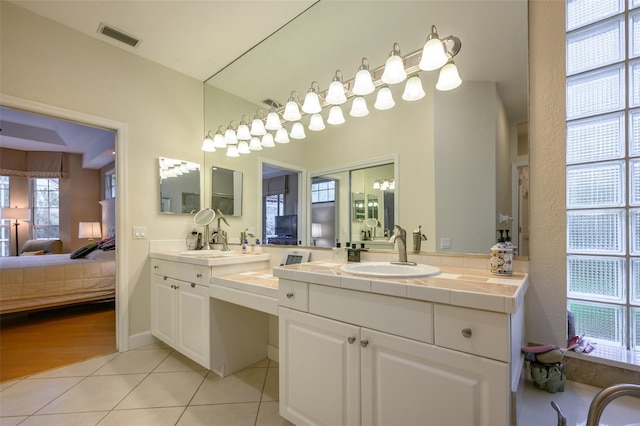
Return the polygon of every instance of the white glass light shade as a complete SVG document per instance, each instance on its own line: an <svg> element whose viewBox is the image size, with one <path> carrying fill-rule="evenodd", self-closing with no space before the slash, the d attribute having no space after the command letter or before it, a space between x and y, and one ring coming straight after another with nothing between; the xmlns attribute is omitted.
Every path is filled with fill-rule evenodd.
<svg viewBox="0 0 640 426"><path fill-rule="evenodd" d="M337 125L345 123L345 119L342 110L340 106L334 106L330 108L329 114L327 119L327 123L333 125Z"/></svg>
<svg viewBox="0 0 640 426"><path fill-rule="evenodd" d="M267 133L262 137L261 144L264 147L270 148L275 146L274 142L274 138L272 134L271 133Z"/></svg>
<svg viewBox="0 0 640 426"><path fill-rule="evenodd" d="M275 112L270 112L267 116L266 122L265 125L266 130L277 130L281 128L282 128L282 124L281 124L279 115Z"/></svg>
<svg viewBox="0 0 640 426"><path fill-rule="evenodd" d="M323 119L321 114L317 113L311 116L309 126L308 125L309 130L316 131L320 131L325 129L325 127Z"/></svg>
<svg viewBox="0 0 640 426"><path fill-rule="evenodd" d="M201 150L207 152L215 152L215 147L214 142L210 135L207 135L204 140L202 145Z"/></svg>
<svg viewBox="0 0 640 426"><path fill-rule="evenodd" d="M422 99L425 95L420 78L417 76L413 76L407 80L403 94L402 99L406 101L416 101Z"/></svg>
<svg viewBox="0 0 640 426"><path fill-rule="evenodd" d="M331 82L326 96L326 100L328 104L335 105L340 105L346 102L347 100L345 92L343 82L335 80Z"/></svg>
<svg viewBox="0 0 640 426"><path fill-rule="evenodd" d="M236 132L231 128L226 128L224 136L225 142L227 145L232 144L237 144L238 140L236 134Z"/></svg>
<svg viewBox="0 0 640 426"><path fill-rule="evenodd" d="M237 145L233 144L229 145L228 145L227 149L226 156L231 157L239 157L240 154L239 154Z"/></svg>
<svg viewBox="0 0 640 426"><path fill-rule="evenodd" d="M213 140L213 144L215 148L225 148L227 145L225 141L225 137L219 132L218 132L214 135Z"/></svg>
<svg viewBox="0 0 640 426"><path fill-rule="evenodd" d="M101 230L101 226L100 222L79 222L78 238L89 238L87 239L101 238L102 236Z"/></svg>
<svg viewBox="0 0 640 426"><path fill-rule="evenodd" d="M428 71L437 69L446 64L447 58L444 45L440 39L436 37L434 38L430 38L425 44L419 66L420 69Z"/></svg>
<svg viewBox="0 0 640 426"><path fill-rule="evenodd" d="M248 125L247 125L243 123L238 126L237 135L237 139L247 141L245 140L250 140L251 137Z"/></svg>
<svg viewBox="0 0 640 426"><path fill-rule="evenodd" d="M255 136L253 136L250 141L249 144L249 149L252 151L257 151L262 150L262 147L261 142L259 138Z"/></svg>
<svg viewBox="0 0 640 426"><path fill-rule="evenodd" d="M252 122L250 132L251 135L257 136L261 136L265 134L266 130L263 121L259 118L256 117Z"/></svg>
<svg viewBox="0 0 640 426"><path fill-rule="evenodd" d="M237 147L239 153L242 154L249 154L250 152L249 146L247 142L245 141L240 141Z"/></svg>
<svg viewBox="0 0 640 426"><path fill-rule="evenodd" d="M407 76L402 58L398 55L394 54L387 59L383 74L381 78L382 81L387 84L396 84L401 82L405 80Z"/></svg>
<svg viewBox="0 0 640 426"><path fill-rule="evenodd" d="M296 121L301 119L301 114L297 103L294 99L294 101L288 101L285 107L284 113L283 114L283 118L288 121Z"/></svg>
<svg viewBox="0 0 640 426"><path fill-rule="evenodd" d="M380 189L381 185L380 186L380 182L379 180L375 180L373 185L373 189Z"/></svg>
<svg viewBox="0 0 640 426"><path fill-rule="evenodd" d="M311 114L317 113L321 111L321 105L320 107L319 97L317 93L310 90L306 95L302 108L302 111L306 113Z"/></svg>
<svg viewBox="0 0 640 426"><path fill-rule="evenodd" d="M355 97L352 102L352 107L349 114L354 117L363 117L369 114L369 111L367 106L366 101L363 97Z"/></svg>
<svg viewBox="0 0 640 426"><path fill-rule="evenodd" d="M366 69L358 71L356 75L353 89L353 93L357 95L362 96L372 93L375 89L370 72Z"/></svg>
<svg viewBox="0 0 640 426"><path fill-rule="evenodd" d="M283 127L277 130L277 131L274 139L276 143L288 143L290 142L287 130Z"/></svg>
<svg viewBox="0 0 640 426"><path fill-rule="evenodd" d="M304 139L306 136L304 129L304 127L301 122L297 122L293 124L290 134L289 135L289 136L294 139Z"/></svg>
<svg viewBox="0 0 640 426"><path fill-rule="evenodd" d="M375 103L374 102L374 107L379 110L387 110L393 108L395 105L391 91L388 87L381 87L378 92Z"/></svg>
<svg viewBox="0 0 640 426"><path fill-rule="evenodd" d="M28 208L20 208L16 207L12 208L8 207L0 208L0 216L2 219L17 220L26 220L24 221L30 220L31 214L31 210Z"/></svg>
<svg viewBox="0 0 640 426"><path fill-rule="evenodd" d="M453 62L454 61L449 61L440 71L438 82L436 84L435 88L441 91L445 91L452 90L460 86L462 81L458 73L457 68Z"/></svg>

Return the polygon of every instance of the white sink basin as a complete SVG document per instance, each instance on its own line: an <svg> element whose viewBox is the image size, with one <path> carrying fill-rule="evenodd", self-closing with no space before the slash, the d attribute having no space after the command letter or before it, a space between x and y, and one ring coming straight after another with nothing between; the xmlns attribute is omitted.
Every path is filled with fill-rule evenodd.
<svg viewBox="0 0 640 426"><path fill-rule="evenodd" d="M350 274L366 276L379 277L413 278L430 276L439 274L441 272L439 268L432 266L421 264L416 265L404 264L396 264L388 262L368 262L364 263L354 263L341 266L341 270Z"/></svg>

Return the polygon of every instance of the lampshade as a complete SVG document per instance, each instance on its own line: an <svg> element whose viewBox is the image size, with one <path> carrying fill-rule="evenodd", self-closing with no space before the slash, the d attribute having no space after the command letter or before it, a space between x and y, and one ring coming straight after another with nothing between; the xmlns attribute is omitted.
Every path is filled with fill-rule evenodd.
<svg viewBox="0 0 640 426"><path fill-rule="evenodd" d="M337 125L342 124L346 121L345 120L342 110L340 106L332 106L329 112L329 115L327 119L327 123L333 125Z"/></svg>
<svg viewBox="0 0 640 426"><path fill-rule="evenodd" d="M440 71L438 82L436 84L436 89L441 91L445 91L452 90L460 86L462 81L458 73L457 68L453 62L453 60L449 60L449 61Z"/></svg>
<svg viewBox="0 0 640 426"><path fill-rule="evenodd" d="M213 144L215 148L225 148L227 145L225 141L225 138L220 131L217 131L213 138Z"/></svg>
<svg viewBox="0 0 640 426"><path fill-rule="evenodd" d="M202 150L206 152L215 152L215 147L213 139L210 135L210 133L208 133L203 142L201 149Z"/></svg>
<svg viewBox="0 0 640 426"><path fill-rule="evenodd" d="M245 121L242 121L238 127L237 132L237 139L239 140L243 140L245 141L250 140L251 136L248 125L247 125Z"/></svg>
<svg viewBox="0 0 640 426"><path fill-rule="evenodd" d="M363 117L369 114L369 111L367 107L366 100L362 97L355 97L352 102L352 106L351 110L349 114L354 117Z"/></svg>
<svg viewBox="0 0 640 426"><path fill-rule="evenodd" d="M321 111L320 100L316 88L320 89L318 83L314 81L305 97L305 99L302 107L302 111L309 114L319 113Z"/></svg>
<svg viewBox="0 0 640 426"><path fill-rule="evenodd" d="M320 223L312 223L312 236L313 238L317 238L322 237L322 224Z"/></svg>
<svg viewBox="0 0 640 426"><path fill-rule="evenodd" d="M301 119L301 116L296 98L294 97L294 93L298 94L294 91L285 106L285 109L283 114L283 118L288 121L297 121Z"/></svg>
<svg viewBox="0 0 640 426"><path fill-rule="evenodd" d="M447 63L447 58L444 45L438 36L435 25L432 28L432 33L427 38L419 65L420 69L428 71L438 69Z"/></svg>
<svg viewBox="0 0 640 426"><path fill-rule="evenodd" d="M233 144L237 144L238 141L235 130L230 126L225 131L224 138L226 145Z"/></svg>
<svg viewBox="0 0 640 426"><path fill-rule="evenodd" d="M395 105L391 91L388 87L381 87L378 92L374 107L379 110L387 110L393 108Z"/></svg>
<svg viewBox="0 0 640 426"><path fill-rule="evenodd" d="M31 210L28 208L21 208L15 207L13 208L7 207L0 209L0 214L2 219L17 220L22 220L26 221L30 220L31 214Z"/></svg>
<svg viewBox="0 0 640 426"><path fill-rule="evenodd" d="M325 127L323 119L321 114L317 113L311 116L309 126L308 125L309 130L316 131L320 131L325 129Z"/></svg>
<svg viewBox="0 0 640 426"><path fill-rule="evenodd" d="M290 142L287 130L283 127L277 130L277 131L274 139L276 143L288 143Z"/></svg>
<svg viewBox="0 0 640 426"><path fill-rule="evenodd" d="M398 43L394 43L393 49L389 57L386 62L383 74L381 79L384 83L391 84L396 84L401 82L405 80L407 76L404 66L403 60L400 55L400 48Z"/></svg>
<svg viewBox="0 0 640 426"><path fill-rule="evenodd" d="M345 103L347 100L342 79L342 75L341 71L337 70L335 75L332 80L327 93L326 98L327 103L334 105L339 105Z"/></svg>
<svg viewBox="0 0 640 426"><path fill-rule="evenodd" d="M237 145L233 144L229 144L227 148L226 156L231 157L239 157L240 154L239 154Z"/></svg>
<svg viewBox="0 0 640 426"><path fill-rule="evenodd" d="M357 95L363 96L372 93L375 89L369 69L368 60L364 57L355 78L354 85L352 92Z"/></svg>
<svg viewBox="0 0 640 426"><path fill-rule="evenodd" d="M249 154L250 152L249 146L247 142L247 141L243 141L245 140L239 142L237 147L239 155L240 154Z"/></svg>
<svg viewBox="0 0 640 426"><path fill-rule="evenodd" d="M277 130L283 127L280 121L280 118L277 112L273 111L267 115L267 117L265 125L266 130Z"/></svg>
<svg viewBox="0 0 640 426"><path fill-rule="evenodd" d="M303 139L307 136L306 135L304 131L304 127L301 122L297 122L293 124L290 134L289 135L289 136L294 139Z"/></svg>
<svg viewBox="0 0 640 426"><path fill-rule="evenodd" d="M89 238L87 239L101 238L102 236L101 230L101 226L100 222L79 222L78 238Z"/></svg>
<svg viewBox="0 0 640 426"><path fill-rule="evenodd" d="M265 134L266 132L265 126L261 118L260 118L256 115L253 120L251 126L250 130L250 134L254 136L261 136Z"/></svg>
<svg viewBox="0 0 640 426"><path fill-rule="evenodd" d="M249 144L249 149L252 151L257 151L262 150L262 147L261 142L259 138L255 136L253 136L250 141Z"/></svg>
<svg viewBox="0 0 640 426"><path fill-rule="evenodd" d="M403 94L402 99L406 101L416 101L422 99L425 95L420 78L417 76L413 76L407 80Z"/></svg>
<svg viewBox="0 0 640 426"><path fill-rule="evenodd" d="M262 146L268 148L274 147L275 146L274 142L274 138L272 134L271 133L267 133L262 137L261 144Z"/></svg>

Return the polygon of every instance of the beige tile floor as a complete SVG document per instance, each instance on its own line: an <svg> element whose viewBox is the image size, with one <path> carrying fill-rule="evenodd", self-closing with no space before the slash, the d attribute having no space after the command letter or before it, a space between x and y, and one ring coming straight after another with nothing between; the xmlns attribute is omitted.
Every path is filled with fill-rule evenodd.
<svg viewBox="0 0 640 426"><path fill-rule="evenodd" d="M278 412L278 364L268 359L225 378L221 378L162 344L155 344L140 349L108 355L16 380L0 384L0 426L21 425L27 426L38 425L72 426L107 425L163 426L168 425L291 425Z"/></svg>
<svg viewBox="0 0 640 426"><path fill-rule="evenodd" d="M162 344L153 345L123 353L111 354L21 379L0 384L0 426L22 425L77 426L112 425L153 426L176 425L180 426L219 425L292 425L278 415L278 364L268 359L222 379ZM556 401L564 412L569 426L585 424L589 404L599 388L569 381L564 392L552 394L539 390L528 379L518 403L518 426L557 425L557 417L549 402ZM640 399L627 396L614 401L605 410L600 424L608 426L640 424Z"/></svg>

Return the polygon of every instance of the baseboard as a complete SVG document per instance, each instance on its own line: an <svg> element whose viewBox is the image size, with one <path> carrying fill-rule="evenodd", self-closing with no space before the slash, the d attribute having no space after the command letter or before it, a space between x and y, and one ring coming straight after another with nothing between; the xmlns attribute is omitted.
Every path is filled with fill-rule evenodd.
<svg viewBox="0 0 640 426"><path fill-rule="evenodd" d="M157 341L152 335L150 331L140 333L133 335L129 336L128 342L129 344L129 350L135 349L155 343Z"/></svg>
<svg viewBox="0 0 640 426"><path fill-rule="evenodd" d="M272 345L268 345L267 348L267 355L269 359L275 361L275 362L279 362L279 348Z"/></svg>

